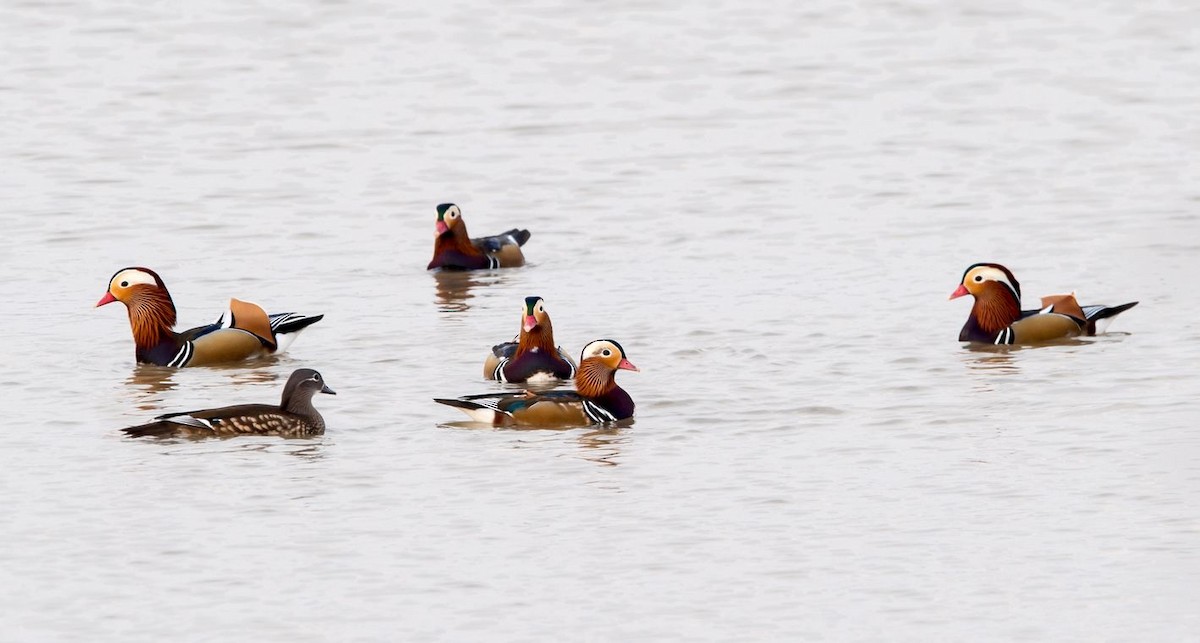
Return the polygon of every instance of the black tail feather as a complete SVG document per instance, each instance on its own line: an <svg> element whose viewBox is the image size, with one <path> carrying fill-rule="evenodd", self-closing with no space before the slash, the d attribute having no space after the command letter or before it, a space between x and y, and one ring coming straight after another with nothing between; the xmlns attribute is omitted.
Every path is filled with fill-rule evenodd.
<svg viewBox="0 0 1200 643"><path fill-rule="evenodd" d="M519 246L523 246L528 241L531 236L530 230L524 229L517 229L515 228L505 233L505 234L514 238Z"/></svg>
<svg viewBox="0 0 1200 643"><path fill-rule="evenodd" d="M287 334L296 332L305 328L323 319L323 314L319 315L297 317L293 319L289 319L279 324L274 330L276 334Z"/></svg>
<svg viewBox="0 0 1200 643"><path fill-rule="evenodd" d="M1094 321L1114 316L1123 312L1137 305L1139 302L1135 301L1117 306L1103 308L1089 317L1088 321Z"/></svg>
<svg viewBox="0 0 1200 643"><path fill-rule="evenodd" d="M173 423L160 421L122 429L125 434L134 438L145 437L162 438L175 436L175 430L180 426Z"/></svg>
<svg viewBox="0 0 1200 643"><path fill-rule="evenodd" d="M458 399L434 398L434 401L446 405L457 408L472 409L478 409L489 408L485 406L468 400Z"/></svg>

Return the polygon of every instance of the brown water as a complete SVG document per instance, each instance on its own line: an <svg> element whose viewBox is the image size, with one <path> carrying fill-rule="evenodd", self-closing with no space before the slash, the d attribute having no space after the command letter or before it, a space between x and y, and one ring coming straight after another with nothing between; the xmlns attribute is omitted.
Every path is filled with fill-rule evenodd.
<svg viewBox="0 0 1200 643"><path fill-rule="evenodd" d="M0 631L4 640L403 640L1188 640L1200 636L1194 597L1200 550L1196 273L1200 272L1199 8L1185 3L1063 2L673 3L274 3L63 2L0 6L0 251L7 327L0 337L7 430L0 451ZM595 337L616 337L643 371L620 377L639 405L636 424L619 430L513 431L465 428L431 397L492 391L478 375L488 347L515 334L525 295L545 297L560 341L574 352ZM118 307L91 309L115 269L144 264L164 275L185 325L214 320L231 295L325 317L283 357L240 367L166 372L134 366L127 321ZM1039 349L970 352L955 341L969 304L944 300L974 261L1002 261L1015 271L1029 297L1078 289L1085 304L1141 300L1104 338ZM273 399L297 366L318 367L340 395L317 400L331 428L318 440L245 439L167 444L126 441L116 430L166 411ZM426 273L436 203L457 201L475 234L529 227L528 267L444 281Z"/></svg>

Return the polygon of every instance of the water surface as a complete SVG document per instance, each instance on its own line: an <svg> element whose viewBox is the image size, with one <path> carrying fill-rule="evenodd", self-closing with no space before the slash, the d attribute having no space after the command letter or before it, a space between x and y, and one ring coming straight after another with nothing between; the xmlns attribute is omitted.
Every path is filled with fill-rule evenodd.
<svg viewBox="0 0 1200 643"><path fill-rule="evenodd" d="M1200 272L1198 9L1178 3L1046 2L690 3L459 2L432 7L378 2L84 3L71 0L0 7L0 257L8 323L0 338L8 429L1 449L0 630L13 639L366 641L373 640L1189 640L1200 634L1193 598L1200 543L1196 272ZM526 295L544 296L560 342L574 351L600 336L618 339L643 372L620 374L639 409L630 428L524 431L461 428L461 415L430 398L493 390L479 375L487 348L514 335ZM212 321L232 295L282 310L327 314L282 357L240 367L166 371L136 366L124 311L92 308L117 268L151 266L168 282L183 325ZM1015 271L1028 298L1077 289L1085 304L1141 300L1106 337L1038 349L970 352L954 342L969 305L944 300L974 261L1000 261ZM241 439L167 444L124 440L116 430L163 412L276 399L290 371L315 366L340 394L317 401L331 428L318 440ZM529 227L528 267L447 280L426 274L436 203L459 202L473 233Z"/></svg>

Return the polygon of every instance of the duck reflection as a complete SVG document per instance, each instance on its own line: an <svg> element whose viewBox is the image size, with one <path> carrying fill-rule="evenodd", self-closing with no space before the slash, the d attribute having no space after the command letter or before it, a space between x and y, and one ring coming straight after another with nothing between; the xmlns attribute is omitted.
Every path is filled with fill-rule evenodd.
<svg viewBox="0 0 1200 643"><path fill-rule="evenodd" d="M1011 346L979 345L972 344L967 347L967 351L964 355L964 363L969 370L975 373L994 375L1014 375L1020 372L1019 364L1015 354L1020 351L1021 347Z"/></svg>
<svg viewBox="0 0 1200 643"><path fill-rule="evenodd" d="M575 435L574 441L580 449L580 458L605 466L617 466L622 447L629 437L626 431L632 424L632 420L602 426L554 428L514 426L498 427L485 423L468 421L439 423L437 427L466 430L480 430L512 432L518 435L507 447L519 449L543 448L547 443L558 443L558 439L552 436L559 434L566 436Z"/></svg>
<svg viewBox="0 0 1200 643"><path fill-rule="evenodd" d="M138 364L126 379L126 389L132 392L138 409L144 411L150 411L158 409L164 398L164 394L177 388L179 384L173 380L179 370L177 369L148 364Z"/></svg>
<svg viewBox="0 0 1200 643"><path fill-rule="evenodd" d="M621 454L621 447L628 439L625 430L627 426L621 426L597 428L580 435L576 440L581 450L581 458L605 466L615 466L619 464L618 459Z"/></svg>
<svg viewBox="0 0 1200 643"><path fill-rule="evenodd" d="M169 392L179 388L180 369L166 367L149 364L137 364L125 381L126 389L132 393L137 409L144 411L156 411L162 409L162 403ZM203 367L207 371L227 371L232 385L251 384L270 384L280 380L281 375L270 368L280 359L273 356L256 361L257 367L247 369L245 364L232 364Z"/></svg>
<svg viewBox="0 0 1200 643"><path fill-rule="evenodd" d="M971 344L965 346L964 362L968 368L974 371L1005 375L1020 373L1020 355L1023 351L1032 350L1054 350L1054 347L1070 347L1068 352L1073 352L1074 347L1090 344L1095 340L1076 338L1064 338L1050 342L1046 342L1035 345L1005 345Z"/></svg>
<svg viewBox="0 0 1200 643"><path fill-rule="evenodd" d="M435 299L439 312L465 312L471 308L469 300L473 298L472 290L479 287L488 287L501 283L505 279L500 273L488 271L459 271L439 270L432 273L435 280L436 293Z"/></svg>

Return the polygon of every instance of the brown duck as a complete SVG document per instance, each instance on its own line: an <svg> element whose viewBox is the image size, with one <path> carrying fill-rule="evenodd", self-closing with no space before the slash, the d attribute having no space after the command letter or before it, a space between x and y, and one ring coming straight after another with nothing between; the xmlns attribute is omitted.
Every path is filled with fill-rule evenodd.
<svg viewBox="0 0 1200 643"><path fill-rule="evenodd" d="M516 341L499 344L493 347L491 354L485 359L484 378L513 383L521 383L539 379L556 379L569 380L575 375L576 367L572 359L562 348L555 345L551 320L542 297L526 297L521 308L522 326Z"/></svg>
<svg viewBox="0 0 1200 643"><path fill-rule="evenodd" d="M521 248L530 238L530 231L515 228L499 235L470 239L460 207L451 203L437 205L436 236L433 257L426 269L465 270L523 266L525 261Z"/></svg>
<svg viewBox="0 0 1200 643"><path fill-rule="evenodd" d="M623 348L615 340L604 339L591 342L583 350L574 382L575 390L558 390L536 393L526 391L475 395L451 399L434 399L437 402L458 408L474 420L496 426L518 426L540 428L562 428L627 420L633 416L635 407L633 400L615 381L615 373L619 370L639 371L626 357Z"/></svg>
<svg viewBox="0 0 1200 643"><path fill-rule="evenodd" d="M1115 316L1135 306L1139 302L1132 302L1116 306L1094 305L1080 306L1073 295L1059 295L1043 298L1041 309L1021 310L1021 287L1011 271L1001 265L992 263L976 263L966 270L957 289L950 296L950 300L970 294L975 301L967 321L960 332L959 341L993 344L1029 344L1083 335L1090 336L1104 332Z"/></svg>
<svg viewBox="0 0 1200 643"><path fill-rule="evenodd" d="M180 332L173 331L176 321L176 309L170 294L158 274L148 268L130 267L116 272L110 280L107 291L95 306L99 307L118 301L126 305L135 344L135 355L138 362L174 367L197 366L234 362L263 355L283 353L304 329L322 319L323 315L307 316L296 313L267 314L255 304L231 298L229 309L214 323Z"/></svg>
<svg viewBox="0 0 1200 643"><path fill-rule="evenodd" d="M284 388L280 405L250 404L158 416L154 422L121 430L131 437L186 437L190 438L229 437L240 435L269 435L290 438L301 438L322 435L325 430L325 422L312 404L312 398L316 393L335 394L325 383L321 375L313 369L303 368L293 372Z"/></svg>

